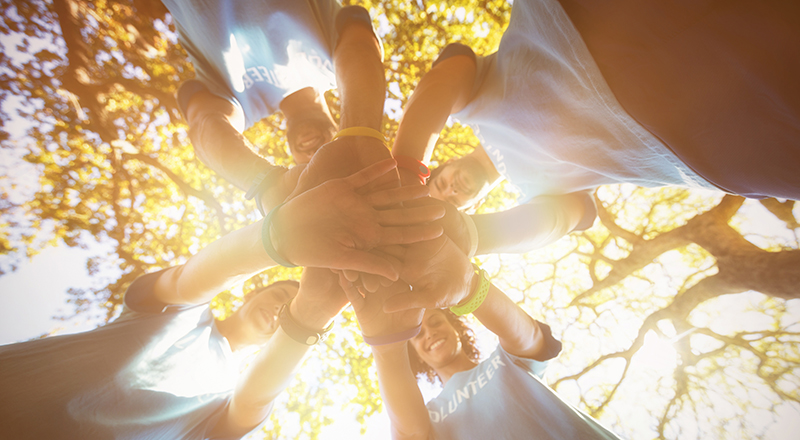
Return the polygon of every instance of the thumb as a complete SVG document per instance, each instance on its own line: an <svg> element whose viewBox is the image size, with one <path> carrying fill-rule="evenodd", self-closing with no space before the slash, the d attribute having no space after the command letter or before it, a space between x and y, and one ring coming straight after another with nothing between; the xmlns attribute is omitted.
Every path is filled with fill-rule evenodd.
<svg viewBox="0 0 800 440"><path fill-rule="evenodd" d="M398 279L398 273L391 261L387 259L367 251L351 249L344 251L334 263L336 269L357 271L372 274L379 275L394 281Z"/></svg>

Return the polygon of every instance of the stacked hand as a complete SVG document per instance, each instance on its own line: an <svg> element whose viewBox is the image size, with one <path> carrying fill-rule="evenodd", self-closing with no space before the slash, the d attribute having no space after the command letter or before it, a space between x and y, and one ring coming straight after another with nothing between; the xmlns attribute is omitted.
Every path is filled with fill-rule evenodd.
<svg viewBox="0 0 800 440"><path fill-rule="evenodd" d="M306 167L306 164L298 164L284 172L276 182L261 194L261 205L266 213L270 210L287 199L290 194L293 193L298 183L299 178L302 174Z"/></svg>
<svg viewBox="0 0 800 440"><path fill-rule="evenodd" d="M442 308L456 305L469 296L474 287L474 269L464 252L451 240L445 234L434 239L405 246L390 246L382 249L386 254L398 259L401 263L400 279L413 286L413 290L403 295L397 295L387 299L384 306L385 312L393 312L415 308Z"/></svg>
<svg viewBox="0 0 800 440"><path fill-rule="evenodd" d="M427 188L419 186L397 188L362 194L358 192L394 169L396 164L390 159L370 166L348 177L329 180L292 198L275 213L272 220L272 232L273 244L278 254L295 265L323 267L340 270L352 270L375 274L394 280L398 278L400 269L394 266L390 259L368 252L378 246L408 244L433 239L442 235L442 226L426 224L444 216L444 210L438 206L427 206L408 208L397 207L400 203L427 195Z"/></svg>
<svg viewBox="0 0 800 440"><path fill-rule="evenodd" d="M310 329L323 329L329 321L341 312L348 302L348 298L340 286L337 274L328 269L311 267L306 267L303 272L300 284L300 290L292 304L291 314L296 317L301 325Z"/></svg>
<svg viewBox="0 0 800 440"><path fill-rule="evenodd" d="M391 298L409 295L411 291L409 284L398 281L389 286L381 287L375 291L363 295L350 284L345 290L347 297L352 304L364 336L377 337L395 334L418 326L421 322L425 310L419 309L411 309L393 313L385 313L384 308L384 303Z"/></svg>
<svg viewBox="0 0 800 440"><path fill-rule="evenodd" d="M381 141L373 138L357 137L343 137L322 146L314 155L304 170L297 183L297 187L289 197L290 199L329 180L347 177L371 165L391 158L391 154ZM399 187L400 182L396 170L383 174L359 189L360 194Z"/></svg>

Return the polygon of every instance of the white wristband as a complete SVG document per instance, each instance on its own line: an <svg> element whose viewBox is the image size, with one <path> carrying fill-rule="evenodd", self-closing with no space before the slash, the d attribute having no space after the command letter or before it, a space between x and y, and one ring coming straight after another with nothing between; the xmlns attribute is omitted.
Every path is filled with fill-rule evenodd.
<svg viewBox="0 0 800 440"><path fill-rule="evenodd" d="M467 228L470 240L468 258L472 259L475 255L478 247L478 232L475 224L471 217L463 212L459 211L459 215L460 214Z"/></svg>

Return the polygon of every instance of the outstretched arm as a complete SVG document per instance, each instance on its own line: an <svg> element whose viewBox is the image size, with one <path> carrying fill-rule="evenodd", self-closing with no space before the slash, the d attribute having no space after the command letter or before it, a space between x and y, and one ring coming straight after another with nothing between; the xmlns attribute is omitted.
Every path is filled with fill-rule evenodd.
<svg viewBox="0 0 800 440"><path fill-rule="evenodd" d="M591 196L586 193L575 193L559 196L540 196L530 202L502 212L472 216L478 235L477 255L497 253L524 253L550 244L577 229L585 229L591 226L596 213L591 202Z"/></svg>
<svg viewBox="0 0 800 440"><path fill-rule="evenodd" d="M509 353L521 357L544 361L554 356L551 349L555 340L549 341L553 338L541 330L540 324L523 310L496 287L492 283L486 298L479 308L473 312L474 316L490 330L498 336L500 345Z"/></svg>
<svg viewBox="0 0 800 440"><path fill-rule="evenodd" d="M450 114L460 111L469 101L476 73L475 57L465 54L452 56L437 63L420 81L410 98L405 108L392 151L393 155L409 156L426 163L430 159L437 140ZM400 169L401 179L405 184L420 181L412 171Z"/></svg>
<svg viewBox="0 0 800 440"><path fill-rule="evenodd" d="M373 357L377 371L380 391L391 423L392 438L396 440L424 440L429 437L430 427L430 419L414 375L410 366L407 341L403 340L385 345L372 346ZM419 325L424 311L420 309L414 309L388 314L383 311L383 304L388 298L410 294L410 286L400 281L391 286L379 288L376 292L368 293L364 296L352 288L346 290L364 335L375 338L384 337L411 329Z"/></svg>
<svg viewBox="0 0 800 440"><path fill-rule="evenodd" d="M337 16L337 27L340 35L333 56L333 60L341 103L340 130L362 126L380 133L383 114L386 87L380 42L372 31L369 16L363 8L351 6L343 9ZM328 180L345 176L372 164L392 157L382 140L366 136L344 136L324 145L315 153L299 180L294 192L291 197ZM369 190L393 188L399 186L398 176L394 170L372 184Z"/></svg>
<svg viewBox="0 0 800 440"><path fill-rule="evenodd" d="M283 167L275 166L258 154L253 146L243 135L245 117L241 109L229 101L204 89L191 95L185 109L186 117L190 128L189 133L196 153L201 161L227 180L242 190L247 191L255 184L262 173L277 169L269 178L272 184L259 193L263 205L266 210L281 202L294 188L303 166L296 166L288 171Z"/></svg>
<svg viewBox="0 0 800 440"><path fill-rule="evenodd" d="M304 357L311 347L290 337L281 327L276 332L250 365L238 382L225 413L215 428L215 434L220 436L243 435L258 426L270 413L274 399L287 387ZM297 325L321 333L347 304L347 299L338 284L338 276L329 270L320 268L306 268L303 274L298 294L290 303L289 314Z"/></svg>
<svg viewBox="0 0 800 440"><path fill-rule="evenodd" d="M424 224L442 217L444 211L438 207L377 209L427 195L426 188L408 187L361 195L356 192L393 169L395 165L391 159L371 166L346 178L332 180L301 194L279 208L269 229L269 237L280 237L274 244L274 248L280 256L297 265L365 271L396 279L398 275L391 262L366 251L378 245L409 243L438 237L442 232L441 226ZM154 295L159 302L167 304L197 304L207 302L217 294L275 264L264 248L263 220L231 233L213 243L189 259L186 264L166 270L156 281Z"/></svg>
<svg viewBox="0 0 800 440"><path fill-rule="evenodd" d="M410 366L407 342L402 342L390 345L372 348L373 357L377 371L380 392L390 420L393 440L425 440L429 438L430 428L430 419L415 377Z"/></svg>
<svg viewBox="0 0 800 440"><path fill-rule="evenodd" d="M338 26L340 34L333 56L333 60L341 102L341 112L340 125L342 129L356 126L367 127L380 131L382 119L386 88L381 46L371 27L368 15L359 8L347 8L340 13ZM342 14L349 13L356 17L345 22L341 22Z"/></svg>

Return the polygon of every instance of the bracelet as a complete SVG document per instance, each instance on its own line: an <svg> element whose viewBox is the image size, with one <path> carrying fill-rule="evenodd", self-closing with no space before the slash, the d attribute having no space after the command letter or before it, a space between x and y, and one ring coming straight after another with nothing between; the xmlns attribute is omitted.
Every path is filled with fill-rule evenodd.
<svg viewBox="0 0 800 440"><path fill-rule="evenodd" d="M478 246L479 235L475 224L471 217L467 214L461 211L458 211L467 228L470 242L470 248L467 257L471 259L475 256Z"/></svg>
<svg viewBox="0 0 800 440"><path fill-rule="evenodd" d="M423 185L425 185L431 174L430 169L421 161L409 156L401 155L397 155L393 157L397 163L398 168L403 168L415 172Z"/></svg>
<svg viewBox="0 0 800 440"><path fill-rule="evenodd" d="M292 299L281 307L279 314L279 322L282 329L290 338L299 343L310 346L315 345L325 340L328 334L333 327L333 322L327 327L319 331L309 329L297 323L292 316L289 309L292 301Z"/></svg>
<svg viewBox="0 0 800 440"><path fill-rule="evenodd" d="M371 346L376 346L387 345L408 340L418 335L421 330L421 324L413 328L403 331L387 335L371 337L362 334L363 341Z"/></svg>
<svg viewBox="0 0 800 440"><path fill-rule="evenodd" d="M250 187L245 195L245 200L250 200L254 198L258 209L263 216L266 216L261 201L261 193L268 187L272 186L277 179L283 174L276 173L279 171L285 171L285 167L276 166L260 173L253 179Z"/></svg>
<svg viewBox="0 0 800 440"><path fill-rule="evenodd" d="M261 234L262 244L266 252L273 261L278 265L290 268L297 267L297 266L288 261L281 256L274 247L271 239L270 232L272 219L278 209L285 204L281 203L271 210L263 221Z"/></svg>
<svg viewBox="0 0 800 440"><path fill-rule="evenodd" d="M380 131L367 127L350 127L341 130L333 137L332 141L337 139L341 137L354 136L362 136L374 138L380 140L386 145L386 140L384 136Z"/></svg>
<svg viewBox="0 0 800 440"><path fill-rule="evenodd" d="M474 264L473 265L480 278L479 283L475 290L471 294L464 303L450 307L450 311L459 316L465 315L473 312L481 306L487 296L491 284L485 271Z"/></svg>

